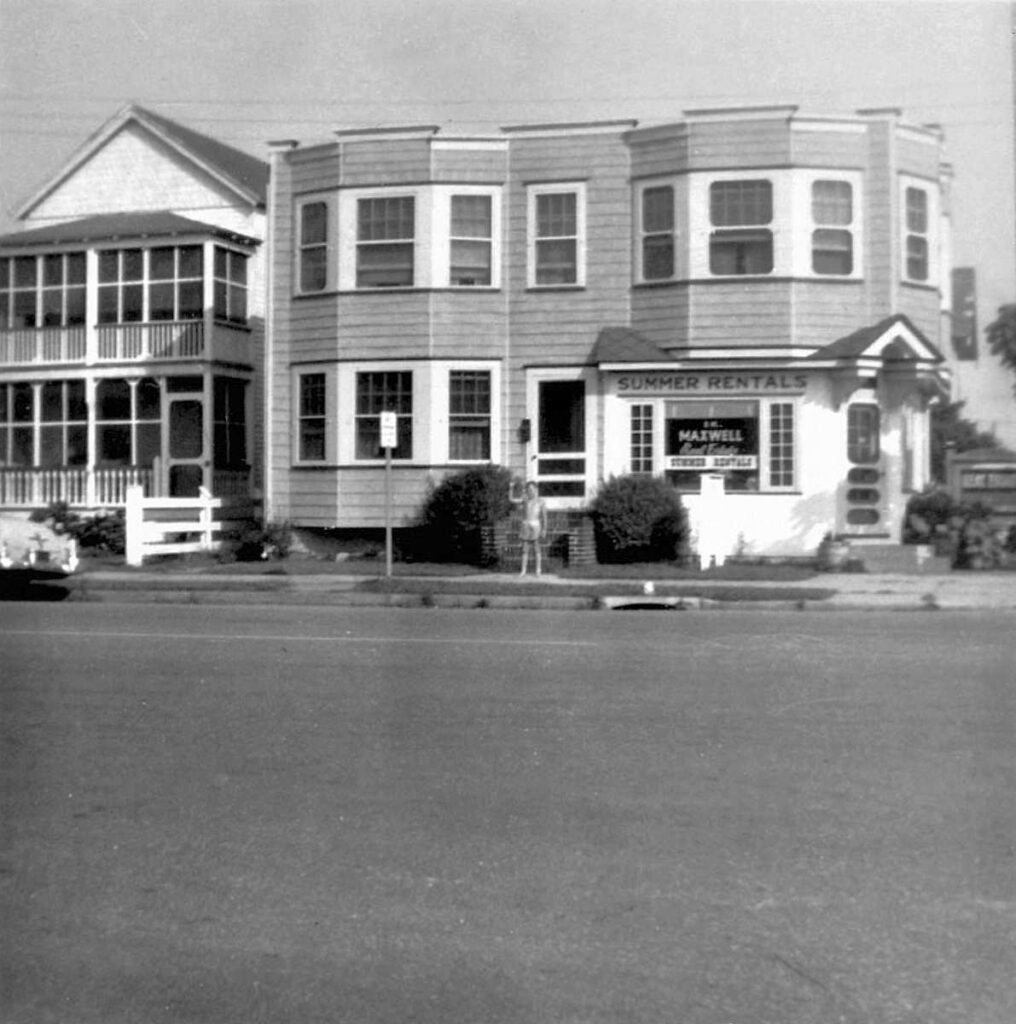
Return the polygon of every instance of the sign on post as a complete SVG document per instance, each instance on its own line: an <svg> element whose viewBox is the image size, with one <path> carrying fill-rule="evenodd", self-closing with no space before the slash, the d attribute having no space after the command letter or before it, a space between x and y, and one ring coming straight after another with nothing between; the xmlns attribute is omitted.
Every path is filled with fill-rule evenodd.
<svg viewBox="0 0 1016 1024"><path fill-rule="evenodd" d="M383 411L380 415L380 443L385 452L385 525L386 547L386 576L391 577L392 573L392 515L391 508L392 502L391 467L392 449L397 447L397 420L396 413L392 411Z"/></svg>
<svg viewBox="0 0 1016 1024"><path fill-rule="evenodd" d="M380 414L381 447L385 449L389 449L397 447L397 418L395 412L385 411Z"/></svg>

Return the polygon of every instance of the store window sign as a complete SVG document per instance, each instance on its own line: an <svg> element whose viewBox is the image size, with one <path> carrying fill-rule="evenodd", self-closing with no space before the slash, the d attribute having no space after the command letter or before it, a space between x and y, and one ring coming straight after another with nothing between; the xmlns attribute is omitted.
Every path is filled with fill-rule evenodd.
<svg viewBox="0 0 1016 1024"><path fill-rule="evenodd" d="M647 373L620 373L616 378L616 386L618 395L650 394L720 395L726 393L803 393L807 386L807 375L802 373L773 372L723 373Z"/></svg>
<svg viewBox="0 0 1016 1024"><path fill-rule="evenodd" d="M758 468L757 419L749 418L684 418L667 421L671 441L665 466L672 470L754 470Z"/></svg>

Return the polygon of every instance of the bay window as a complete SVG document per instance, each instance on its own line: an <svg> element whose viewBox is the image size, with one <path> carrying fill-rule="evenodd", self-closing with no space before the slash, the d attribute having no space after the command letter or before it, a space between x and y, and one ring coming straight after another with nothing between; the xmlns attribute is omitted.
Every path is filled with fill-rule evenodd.
<svg viewBox="0 0 1016 1024"><path fill-rule="evenodd" d="M298 387L297 460L303 462L325 461L326 456L326 374L317 372L300 374L298 378Z"/></svg>
<svg viewBox="0 0 1016 1024"><path fill-rule="evenodd" d="M449 461L489 461L491 454L491 372L487 370L451 370L449 376Z"/></svg>
<svg viewBox="0 0 1016 1024"><path fill-rule="evenodd" d="M925 189L911 186L905 188L905 275L909 280L924 282L929 279L929 223L928 194Z"/></svg>
<svg viewBox="0 0 1016 1024"><path fill-rule="evenodd" d="M408 460L413 458L413 371L369 371L356 373L355 418L355 457L359 460L383 459L386 452L380 447L380 413L388 411L396 413L397 431L397 444L391 453L393 459Z"/></svg>
<svg viewBox="0 0 1016 1024"><path fill-rule="evenodd" d="M328 205L325 201L311 201L299 206L297 247L298 253L298 292L311 293L326 289L328 278L327 269L329 236Z"/></svg>
<svg viewBox="0 0 1016 1024"><path fill-rule="evenodd" d="M773 183L766 179L713 181L709 190L710 225L709 265L711 274L719 276L762 275L771 273L774 265L772 220L773 216Z"/></svg>
<svg viewBox="0 0 1016 1024"><path fill-rule="evenodd" d="M853 235L851 229L853 221L853 204L852 185L847 181L827 179L819 179L812 182L811 210L814 227L812 234L812 269L816 274L829 275L850 275L853 271Z"/></svg>
<svg viewBox="0 0 1016 1024"><path fill-rule="evenodd" d="M489 286L492 282L493 230L492 197L488 195L453 194L451 198L450 229L450 285L455 286Z"/></svg>
<svg viewBox="0 0 1016 1024"><path fill-rule="evenodd" d="M0 258L0 330L5 329L83 325L85 321L85 254L81 252L47 254L41 257L25 256Z"/></svg>
<svg viewBox="0 0 1016 1024"><path fill-rule="evenodd" d="M384 196L358 199L357 207L356 288L412 287L414 282L415 216L415 196Z"/></svg>
<svg viewBox="0 0 1016 1024"><path fill-rule="evenodd" d="M671 185L649 186L642 191L640 208L641 222L641 276L644 281L666 280L673 277L675 270L675 226L674 189Z"/></svg>
<svg viewBox="0 0 1016 1024"><path fill-rule="evenodd" d="M214 298L213 303L214 315L217 320L240 325L247 324L247 299L248 295L247 272L247 256L234 250L216 246L214 253Z"/></svg>

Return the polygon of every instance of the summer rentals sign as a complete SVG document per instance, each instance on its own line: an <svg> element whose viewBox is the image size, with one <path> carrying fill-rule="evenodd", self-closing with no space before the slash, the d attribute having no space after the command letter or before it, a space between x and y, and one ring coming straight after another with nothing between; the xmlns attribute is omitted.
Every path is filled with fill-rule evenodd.
<svg viewBox="0 0 1016 1024"><path fill-rule="evenodd" d="M676 453L667 457L666 464L668 469L705 471L726 469L755 470L758 466L756 420L747 418L680 419L668 421L669 448Z"/></svg>
<svg viewBox="0 0 1016 1024"><path fill-rule="evenodd" d="M646 372L619 374L616 379L617 393L622 396L637 394L676 394L714 395L728 393L803 393L807 386L807 376L802 373L771 372L701 373Z"/></svg>

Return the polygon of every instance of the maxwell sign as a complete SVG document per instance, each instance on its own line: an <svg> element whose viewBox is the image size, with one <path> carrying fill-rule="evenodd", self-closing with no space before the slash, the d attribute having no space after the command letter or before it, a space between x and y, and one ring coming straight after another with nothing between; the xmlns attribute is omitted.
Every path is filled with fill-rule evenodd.
<svg viewBox="0 0 1016 1024"><path fill-rule="evenodd" d="M682 373L662 372L627 373L619 374L616 379L618 395L640 394L716 394L737 392L744 393L803 393L807 386L807 375L802 373L752 371L731 373L725 372Z"/></svg>
<svg viewBox="0 0 1016 1024"><path fill-rule="evenodd" d="M756 469L758 464L757 455L757 420L744 418L677 419L668 421L668 448L671 453L667 459L667 468L703 470L726 469Z"/></svg>

